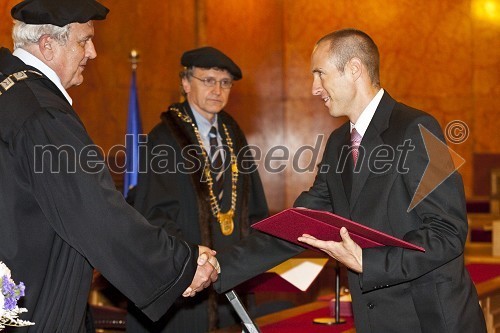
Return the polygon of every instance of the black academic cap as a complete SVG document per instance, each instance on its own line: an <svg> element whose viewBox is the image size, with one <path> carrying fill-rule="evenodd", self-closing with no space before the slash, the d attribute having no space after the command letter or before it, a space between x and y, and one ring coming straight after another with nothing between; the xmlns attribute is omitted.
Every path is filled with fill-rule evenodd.
<svg viewBox="0 0 500 333"><path fill-rule="evenodd" d="M187 51L182 55L181 60L181 65L187 67L192 67L192 66L204 68L218 68L227 70L233 76L234 80L238 80L242 78L242 73L239 67L227 56L223 53L217 49L212 47L203 47Z"/></svg>
<svg viewBox="0 0 500 333"><path fill-rule="evenodd" d="M11 14L14 19L30 24L50 24L62 27L68 24L76 22L83 23L93 20L101 20L105 19L109 9L104 6L95 0L25 0L14 6L11 10Z"/></svg>

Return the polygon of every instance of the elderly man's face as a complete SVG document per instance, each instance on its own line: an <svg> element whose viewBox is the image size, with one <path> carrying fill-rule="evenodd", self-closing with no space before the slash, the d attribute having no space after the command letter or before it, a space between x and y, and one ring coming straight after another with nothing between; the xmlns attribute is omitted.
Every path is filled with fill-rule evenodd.
<svg viewBox="0 0 500 333"><path fill-rule="evenodd" d="M83 77L82 73L89 59L93 59L97 56L92 39L94 35L94 28L92 22L91 21L82 24L78 23L72 23L68 40L65 45L56 45L54 51L54 58L51 64L52 69L54 70L60 79L62 84L65 89L76 85L80 85L83 81Z"/></svg>
<svg viewBox="0 0 500 333"><path fill-rule="evenodd" d="M226 70L194 68L193 77L184 78L182 82L184 90L186 93L188 102L194 106L199 113L207 119L211 121L215 115L224 108L228 101L230 89L225 89L221 87L220 82L222 80L232 80L230 73ZM213 78L218 82L212 87L207 87L201 80L206 79L207 78Z"/></svg>

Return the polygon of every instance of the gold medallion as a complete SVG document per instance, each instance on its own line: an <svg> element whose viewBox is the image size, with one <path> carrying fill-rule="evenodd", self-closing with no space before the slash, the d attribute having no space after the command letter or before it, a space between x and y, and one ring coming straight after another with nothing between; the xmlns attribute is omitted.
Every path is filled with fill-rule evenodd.
<svg viewBox="0 0 500 333"><path fill-rule="evenodd" d="M234 213L236 208L237 198L238 169L237 158L233 150L233 143L228 130L225 124L222 124L226 137L228 149L229 149L231 166L231 208L225 213L221 212L218 200L214 193L213 186L213 180L210 168L210 161L206 150L201 148L201 153L205 162L203 175L201 181L207 183L209 194L210 205L212 214L217 220L220 225L221 231L224 236L227 236L232 234L234 230ZM191 124L192 127L200 147L204 146L202 138L196 125L188 115L186 110L184 114L177 108L173 107L169 109L174 112L185 122Z"/></svg>
<svg viewBox="0 0 500 333"><path fill-rule="evenodd" d="M217 218L221 228L221 232L226 236L231 235L234 229L234 220L233 222L234 211L235 210L231 209L225 213L219 212Z"/></svg>

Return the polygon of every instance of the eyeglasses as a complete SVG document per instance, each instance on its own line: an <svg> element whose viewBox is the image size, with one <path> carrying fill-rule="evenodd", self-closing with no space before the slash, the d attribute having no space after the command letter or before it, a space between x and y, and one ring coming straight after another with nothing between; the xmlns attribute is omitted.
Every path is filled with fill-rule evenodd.
<svg viewBox="0 0 500 333"><path fill-rule="evenodd" d="M232 87L233 83L232 79L228 79L216 80L216 79L212 77L204 78L199 78L191 74L191 78L192 77L202 82L207 87L215 87L216 83L220 83L220 87L223 89L229 89Z"/></svg>

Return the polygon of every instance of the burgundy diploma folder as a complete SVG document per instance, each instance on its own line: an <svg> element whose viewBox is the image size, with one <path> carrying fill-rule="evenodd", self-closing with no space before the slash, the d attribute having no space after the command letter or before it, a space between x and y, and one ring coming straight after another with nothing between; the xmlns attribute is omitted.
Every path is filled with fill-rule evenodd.
<svg viewBox="0 0 500 333"><path fill-rule="evenodd" d="M334 214L329 212L300 208L290 208L256 223L251 226L260 231L313 250L319 250L299 241L296 239L304 234L308 234L322 240L326 240L341 241L340 232L341 227L346 227L350 236L357 244L363 248L367 248L381 246L394 246L426 252L424 248L410 243Z"/></svg>

